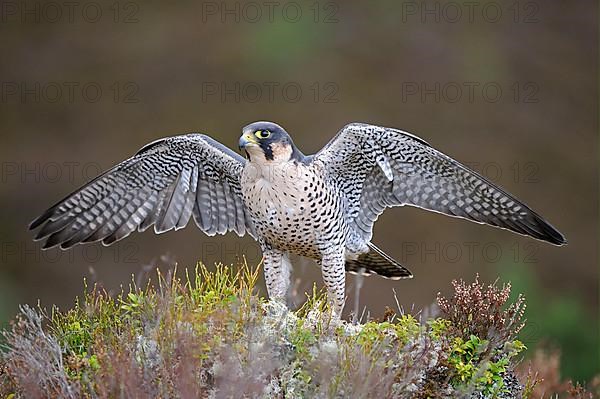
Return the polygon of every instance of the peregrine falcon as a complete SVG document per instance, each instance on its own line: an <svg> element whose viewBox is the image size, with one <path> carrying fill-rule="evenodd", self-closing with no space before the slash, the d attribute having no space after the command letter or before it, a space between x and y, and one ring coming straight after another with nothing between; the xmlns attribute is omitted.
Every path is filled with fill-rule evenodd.
<svg viewBox="0 0 600 399"><path fill-rule="evenodd" d="M101 241L108 246L136 230L143 231L153 225L156 234L185 227L192 216L197 226L208 235L223 234L232 231L241 236L247 233L257 240L263 252L263 265L269 298L285 300L289 282L289 253L314 259L320 266L330 302L337 316L341 314L345 297L345 272L367 275L375 274L392 279L411 278L411 272L371 243L374 222L387 207L408 205L506 229L557 245L567 243L562 234L526 205L490 181L434 148L421 138L400 130L361 123L347 124L327 145L314 155L304 155L294 144L289 134L279 125L269 122L255 122L244 127L239 143L243 157L206 135L193 133L160 139L145 146L130 158L118 164L60 201L31 223L30 229L42 226L34 239L45 240L43 248L59 246L64 249L79 243Z"/></svg>

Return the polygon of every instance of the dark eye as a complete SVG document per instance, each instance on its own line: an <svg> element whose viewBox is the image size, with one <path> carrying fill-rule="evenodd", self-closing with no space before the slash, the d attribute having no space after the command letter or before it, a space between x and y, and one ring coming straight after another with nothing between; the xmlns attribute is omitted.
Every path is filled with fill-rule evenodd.
<svg viewBox="0 0 600 399"><path fill-rule="evenodd" d="M265 139L271 136L271 132L267 130L260 130L255 132L255 136L261 139Z"/></svg>

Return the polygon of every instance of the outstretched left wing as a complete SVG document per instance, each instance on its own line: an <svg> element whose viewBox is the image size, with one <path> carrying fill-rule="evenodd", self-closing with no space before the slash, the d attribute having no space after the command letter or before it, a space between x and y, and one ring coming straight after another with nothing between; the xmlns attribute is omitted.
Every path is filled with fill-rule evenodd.
<svg viewBox="0 0 600 399"><path fill-rule="evenodd" d="M314 156L314 160L323 164L330 177L344 193L350 226L368 242L372 237L372 228L379 215L388 207L408 205L506 229L560 246L566 243L564 236L529 207L504 190L470 169L432 147L422 139L400 130L359 123L354 123L346 126L320 151Z"/></svg>
<svg viewBox="0 0 600 399"><path fill-rule="evenodd" d="M57 203L30 224L31 229L41 226L35 240L45 239L44 249L59 245L64 249L81 242L102 241L106 246L127 236L135 230L143 231L152 225L157 233L185 227L192 215L198 227L208 235L223 234L231 230L241 236L247 233L253 234L253 225L242 199L240 184L240 174L246 161L241 156L209 137L201 134L188 134L158 140L145 146L132 157L120 163Z"/></svg>

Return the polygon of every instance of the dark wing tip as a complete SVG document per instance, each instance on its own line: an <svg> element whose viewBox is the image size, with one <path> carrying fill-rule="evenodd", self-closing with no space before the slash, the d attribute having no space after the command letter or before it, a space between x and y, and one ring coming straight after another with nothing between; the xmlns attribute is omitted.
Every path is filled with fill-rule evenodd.
<svg viewBox="0 0 600 399"><path fill-rule="evenodd" d="M414 277L413 273L408 269L405 267L401 266L400 265L398 269L397 269L384 274L382 274L376 273L381 277L391 280L413 279Z"/></svg>
<svg viewBox="0 0 600 399"><path fill-rule="evenodd" d="M46 250L57 246L61 244L59 241L51 240L49 237L44 243L41 248L42 250Z"/></svg>
<svg viewBox="0 0 600 399"><path fill-rule="evenodd" d="M28 227L29 230L33 230L40 226L51 217L54 211L54 208L51 208L45 211L45 212L30 223Z"/></svg>
<svg viewBox="0 0 600 399"><path fill-rule="evenodd" d="M558 246L562 246L567 244L567 241L564 235L561 233L549 223L541 218L537 220L542 232L537 238L541 239L545 241Z"/></svg>

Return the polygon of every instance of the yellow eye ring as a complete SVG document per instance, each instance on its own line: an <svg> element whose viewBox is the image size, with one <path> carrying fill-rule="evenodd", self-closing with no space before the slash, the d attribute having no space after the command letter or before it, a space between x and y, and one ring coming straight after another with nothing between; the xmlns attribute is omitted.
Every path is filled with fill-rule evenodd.
<svg viewBox="0 0 600 399"><path fill-rule="evenodd" d="M265 139L271 136L271 132L267 130L259 130L254 133L257 138L261 139Z"/></svg>

